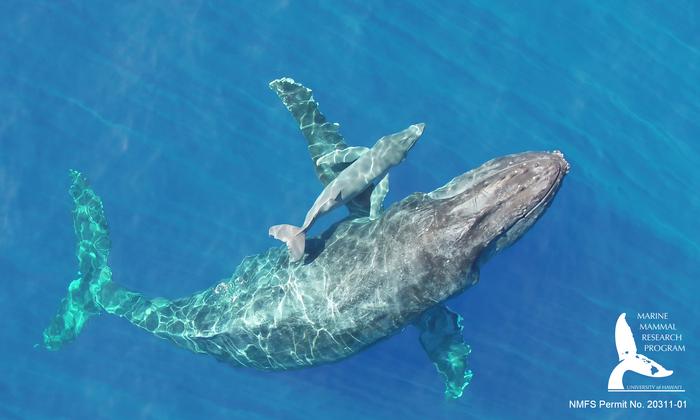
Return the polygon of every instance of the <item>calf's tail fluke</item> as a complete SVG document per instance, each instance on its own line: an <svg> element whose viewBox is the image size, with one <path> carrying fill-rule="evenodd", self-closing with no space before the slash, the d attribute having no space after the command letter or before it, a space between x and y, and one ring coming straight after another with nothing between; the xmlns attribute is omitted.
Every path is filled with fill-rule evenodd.
<svg viewBox="0 0 700 420"><path fill-rule="evenodd" d="M69 284L67 296L62 300L58 311L51 323L43 332L43 338L44 346L51 350L58 350L66 343L71 341L77 337L89 318L99 313L101 306L97 303L97 298L103 286L111 282L111 271L107 264L107 260L111 246L108 229L101 200L90 188L85 177L77 171L71 171L72 184L70 188L70 194L74 202L73 218L75 231L77 238L77 255L79 266L78 277Z"/></svg>
<svg viewBox="0 0 700 420"><path fill-rule="evenodd" d="M283 224L281 225L272 226L269 230L269 235L286 243L290 254L290 261L293 262L300 260L304 255L305 243L305 234L302 230L302 228L290 225Z"/></svg>

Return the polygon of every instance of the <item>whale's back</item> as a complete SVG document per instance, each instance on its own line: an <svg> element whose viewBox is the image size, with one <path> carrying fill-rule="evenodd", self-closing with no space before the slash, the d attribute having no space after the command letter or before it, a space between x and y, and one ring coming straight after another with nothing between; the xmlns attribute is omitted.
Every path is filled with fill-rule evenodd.
<svg viewBox="0 0 700 420"><path fill-rule="evenodd" d="M230 279L202 293L200 299L207 301L207 314L195 318L204 322L198 329L203 333L193 340L201 340L207 351L233 363L265 369L287 369L325 363L344 358L379 340L400 330L408 320L424 309L420 302L406 302L401 298L413 290L412 283L419 281L404 271L395 271L387 261L399 260L400 249L389 242L393 239L383 236L381 220L358 219L338 224L325 237L312 239L310 249L317 249L303 264L289 263L286 248L272 248L265 253L245 258ZM183 306L192 306L192 296ZM387 246L378 248L377 242Z"/></svg>

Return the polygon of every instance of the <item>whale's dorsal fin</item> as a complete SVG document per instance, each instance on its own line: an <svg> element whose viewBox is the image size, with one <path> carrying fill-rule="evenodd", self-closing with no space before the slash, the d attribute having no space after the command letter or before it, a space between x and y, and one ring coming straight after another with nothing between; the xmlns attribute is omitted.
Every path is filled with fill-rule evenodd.
<svg viewBox="0 0 700 420"><path fill-rule="evenodd" d="M339 124L326 121L325 117L320 111L318 104L313 98L311 90L290 78L281 78L270 82L269 86L275 92L298 123L299 127L307 141L309 153L314 164L317 176L324 186L329 183L351 163L335 163L323 161L318 163L320 158L338 150L347 149L348 147L339 131ZM370 196L374 187L370 186L346 205L352 217L363 217L369 215L370 201Z"/></svg>
<svg viewBox="0 0 700 420"><path fill-rule="evenodd" d="M618 318L615 329L615 340L617 352L618 352L619 360L622 360L637 354L637 350L633 334L625 318L626 314L622 313Z"/></svg>

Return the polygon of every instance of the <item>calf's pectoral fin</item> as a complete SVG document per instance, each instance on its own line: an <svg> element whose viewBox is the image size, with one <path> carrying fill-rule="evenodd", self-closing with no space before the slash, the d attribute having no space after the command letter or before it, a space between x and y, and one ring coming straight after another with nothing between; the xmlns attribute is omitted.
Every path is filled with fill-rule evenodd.
<svg viewBox="0 0 700 420"><path fill-rule="evenodd" d="M316 166L327 165L335 165L341 163L352 163L369 150L369 148L360 146L354 146L341 149L335 150L323 155L316 160Z"/></svg>
<svg viewBox="0 0 700 420"><path fill-rule="evenodd" d="M386 174L377 185L376 185L371 194L370 203L370 213L369 215L370 219L374 219L378 217L382 210L384 200L389 190L389 174Z"/></svg>
<svg viewBox="0 0 700 420"><path fill-rule="evenodd" d="M420 330L419 338L422 346L430 359L434 364L441 375L445 377L446 387L445 393L446 397L455 399L461 397L464 389L470 382L473 376L472 371L468 369L467 358L471 351L470 346L465 343L462 334L462 316L442 305L438 305L423 313L416 323L416 327Z"/></svg>

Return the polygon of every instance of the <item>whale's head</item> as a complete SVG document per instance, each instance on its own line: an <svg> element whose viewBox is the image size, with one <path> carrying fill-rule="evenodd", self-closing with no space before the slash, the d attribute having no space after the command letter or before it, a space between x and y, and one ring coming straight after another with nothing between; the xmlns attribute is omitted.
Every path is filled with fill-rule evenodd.
<svg viewBox="0 0 700 420"><path fill-rule="evenodd" d="M415 194L405 199L387 212L387 223L406 233L399 238L406 243L403 253L414 260L421 261L422 267L415 268L426 273L423 282L435 282L434 290L429 299L441 300L464 289L478 280L479 266L497 252L515 242L531 227L549 205L559 188L569 167L561 152L528 152L497 158L455 178L445 185L427 194ZM446 280L434 280L441 277Z"/></svg>
<svg viewBox="0 0 700 420"><path fill-rule="evenodd" d="M478 263L483 263L495 253L514 243L532 226L551 202L570 166L560 151L550 152L531 152L505 156L490 161L477 168L454 179L444 186L427 195L434 200L439 212L444 218L443 222L447 231L459 232L458 237L479 253Z"/></svg>

